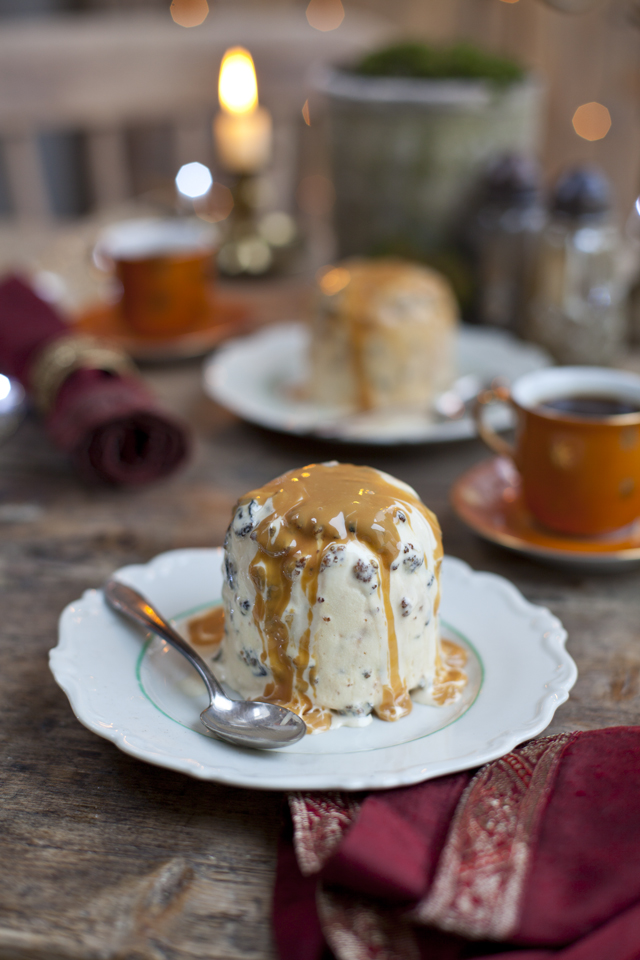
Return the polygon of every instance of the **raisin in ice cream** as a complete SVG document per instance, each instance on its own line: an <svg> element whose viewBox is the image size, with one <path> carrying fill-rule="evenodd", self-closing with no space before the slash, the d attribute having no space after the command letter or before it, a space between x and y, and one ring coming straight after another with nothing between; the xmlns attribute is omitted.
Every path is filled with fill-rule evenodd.
<svg viewBox="0 0 640 960"><path fill-rule="evenodd" d="M412 710L410 691L420 687L426 696L433 687L440 655L438 617L442 547L438 521L409 486L375 469L345 464L315 464L288 473L240 498L225 540L223 600L225 607L225 633L216 669L230 686L249 699L261 698L286 705L304 718L311 732L327 729L334 723L367 718L373 713L384 720L396 720Z"/></svg>

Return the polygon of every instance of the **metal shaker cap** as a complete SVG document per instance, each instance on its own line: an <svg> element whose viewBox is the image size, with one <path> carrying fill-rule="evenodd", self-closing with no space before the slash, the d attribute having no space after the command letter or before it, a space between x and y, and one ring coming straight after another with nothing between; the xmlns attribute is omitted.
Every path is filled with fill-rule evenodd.
<svg viewBox="0 0 640 960"><path fill-rule="evenodd" d="M602 171L593 167L581 166L569 170L560 176L554 188L552 200L552 210L557 213L576 218L603 214L610 210L612 203L610 183Z"/></svg>

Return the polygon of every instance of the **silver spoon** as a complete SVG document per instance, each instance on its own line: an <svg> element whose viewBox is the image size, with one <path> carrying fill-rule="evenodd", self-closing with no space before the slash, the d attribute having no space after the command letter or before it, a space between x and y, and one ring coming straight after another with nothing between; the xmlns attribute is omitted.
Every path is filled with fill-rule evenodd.
<svg viewBox="0 0 640 960"><path fill-rule="evenodd" d="M210 698L210 705L199 715L203 725L218 737L236 745L258 749L273 749L297 742L306 734L306 723L290 710L275 704L241 700L233 700L225 695L220 685L203 660L151 605L148 600L131 587L115 579L110 579L104 589L105 598L111 607L145 629L150 630L177 649L197 670L205 684Z"/></svg>
<svg viewBox="0 0 640 960"><path fill-rule="evenodd" d="M19 424L24 414L26 405L25 400L25 392L21 384L0 373L0 442L12 434Z"/></svg>

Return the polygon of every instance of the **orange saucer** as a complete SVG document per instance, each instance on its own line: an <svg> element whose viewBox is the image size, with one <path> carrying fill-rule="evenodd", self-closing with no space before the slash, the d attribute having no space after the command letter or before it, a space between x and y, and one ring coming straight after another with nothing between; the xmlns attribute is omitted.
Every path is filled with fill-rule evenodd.
<svg viewBox="0 0 640 960"><path fill-rule="evenodd" d="M519 475L510 461L500 456L477 464L455 482L451 492L451 502L460 519L484 539L520 553L545 561L591 569L610 569L640 564L640 518L629 526L605 535L590 537L574 537L549 531L537 522L523 502Z"/></svg>
<svg viewBox="0 0 640 960"><path fill-rule="evenodd" d="M177 360L202 356L226 338L246 332L249 327L250 309L244 301L227 297L212 297L210 310L197 327L179 335L169 338L152 338L142 336L128 329L121 315L118 304L96 304L79 315L75 322L75 329L79 332L100 336L115 342L135 360L153 362Z"/></svg>

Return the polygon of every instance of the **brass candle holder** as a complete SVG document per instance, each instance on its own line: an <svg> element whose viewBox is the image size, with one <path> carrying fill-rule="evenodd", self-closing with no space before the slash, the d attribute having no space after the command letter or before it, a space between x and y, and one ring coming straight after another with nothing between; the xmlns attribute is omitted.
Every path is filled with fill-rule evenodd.
<svg viewBox="0 0 640 960"><path fill-rule="evenodd" d="M229 277L257 277L289 271L300 246L299 235L295 219L285 211L271 210L265 211L260 202L260 195L262 178L256 174L238 174L230 188L233 199L233 208L225 223L225 235L219 250L217 260L220 273Z"/></svg>

